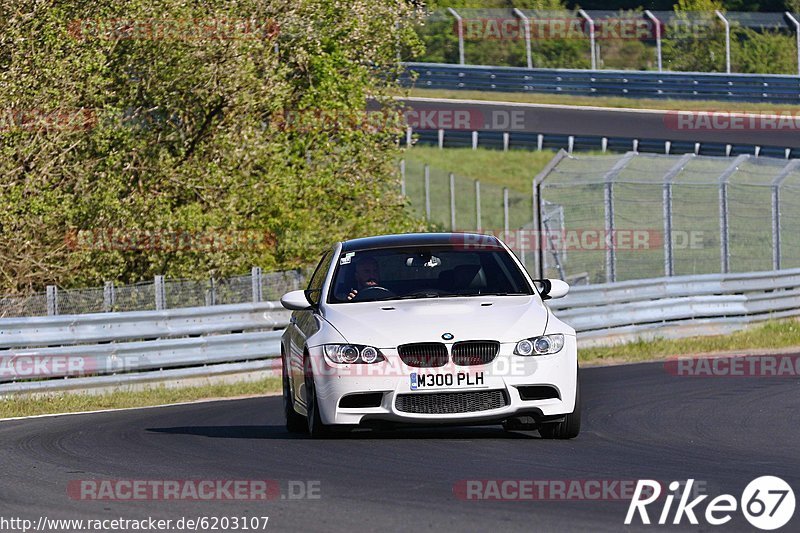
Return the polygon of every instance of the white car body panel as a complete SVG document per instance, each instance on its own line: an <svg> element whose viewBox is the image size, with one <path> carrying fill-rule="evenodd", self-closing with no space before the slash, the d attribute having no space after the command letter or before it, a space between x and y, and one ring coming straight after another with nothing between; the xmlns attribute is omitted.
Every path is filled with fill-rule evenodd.
<svg viewBox="0 0 800 533"><path fill-rule="evenodd" d="M572 412L575 407L578 362L575 330L553 316L534 288L533 295L478 296L336 303L328 303L324 297L315 309L293 311L292 322L283 335L282 346L291 377L291 392L296 412L306 415L304 357L310 358L321 422L331 425L356 425L374 422L390 422L420 424L466 424L498 422L507 418L535 414L546 417L558 417ZM411 367L402 362L396 347L408 343L437 342L445 344L450 355L454 343L469 340L490 340L500 342L500 352L490 364L457 366L451 358L445 366L431 368ZM398 395L487 391L504 390L508 405L493 409L470 412L425 414L404 412L397 408ZM385 361L372 364L335 364L325 357L322 345L343 343L375 346L384 355ZM563 333L565 341L561 351L550 355L522 356L513 354L516 344L523 339L553 333ZM455 380L466 374L464 383L447 387L412 388L413 373L436 374L452 374ZM341 400L346 394L377 392L384 394L379 407L340 407ZM536 400L523 400L516 386L545 386L555 388L558 397ZM339 242L331 251L322 293L327 296L342 246ZM516 258L503 244L533 288L533 281ZM475 383L478 373L483 373L483 382ZM445 333L453 334L452 340L442 340Z"/></svg>

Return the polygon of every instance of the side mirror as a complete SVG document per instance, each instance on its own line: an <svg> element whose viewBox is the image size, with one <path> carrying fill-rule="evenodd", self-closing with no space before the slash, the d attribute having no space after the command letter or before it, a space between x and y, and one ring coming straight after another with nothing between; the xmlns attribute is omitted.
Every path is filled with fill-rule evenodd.
<svg viewBox="0 0 800 533"><path fill-rule="evenodd" d="M534 281L540 286L540 293L543 301L544 300L559 298L564 297L569 291L569 285L565 282L559 279L538 279Z"/></svg>
<svg viewBox="0 0 800 533"><path fill-rule="evenodd" d="M282 296L280 300L283 307L289 310L309 310L312 306L307 298L304 290L296 290L287 293Z"/></svg>

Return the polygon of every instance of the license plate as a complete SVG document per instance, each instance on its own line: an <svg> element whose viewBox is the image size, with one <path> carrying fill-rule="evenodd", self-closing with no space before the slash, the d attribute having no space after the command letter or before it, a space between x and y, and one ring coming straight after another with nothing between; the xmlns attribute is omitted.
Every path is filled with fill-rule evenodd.
<svg viewBox="0 0 800 533"><path fill-rule="evenodd" d="M451 387L455 388L462 387L480 387L485 385L484 376L483 372L470 373L466 372L429 374L412 372L410 375L410 386L411 390L447 388Z"/></svg>

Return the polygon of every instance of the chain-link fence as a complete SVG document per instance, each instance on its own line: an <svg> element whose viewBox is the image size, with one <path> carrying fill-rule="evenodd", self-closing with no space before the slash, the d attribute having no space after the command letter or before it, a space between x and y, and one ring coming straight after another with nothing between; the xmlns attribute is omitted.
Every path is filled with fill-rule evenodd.
<svg viewBox="0 0 800 533"><path fill-rule="evenodd" d="M55 286L49 286L46 292L20 297L12 296L0 297L0 317L96 313L119 311L142 311L160 309L192 307L278 300L284 293L304 287L304 275L298 270L263 273L260 268L253 268L250 275L219 279L210 278L205 280L169 279L157 275L153 282L144 282L128 285L117 285L108 281L103 288L59 289Z"/></svg>
<svg viewBox="0 0 800 533"><path fill-rule="evenodd" d="M424 56L405 58L414 61L460 64L545 68L658 70L716 72L794 73L799 69L795 39L800 27L800 14L787 12L761 13L720 11L570 10L491 9L450 8L431 10L416 30L426 45Z"/></svg>
<svg viewBox="0 0 800 533"><path fill-rule="evenodd" d="M531 194L460 176L410 160L401 165L401 181L410 204L417 213L446 230L492 233L502 238L522 260L532 274L564 279L573 283L599 283L666 276L775 270L800 266L800 160L783 160L742 155L737 157L675 156L630 152L623 155L570 155L562 151L545 171L532 182Z"/></svg>
<svg viewBox="0 0 800 533"><path fill-rule="evenodd" d="M798 266L800 236L800 160L781 160L743 155L733 158L710 157L693 155L673 156L629 152L623 156L558 156L560 160L553 170L540 178L537 191L543 202L559 205L564 209L564 228L542 248L544 275L569 279L584 277L590 282L603 282L664 276L776 270Z"/></svg>

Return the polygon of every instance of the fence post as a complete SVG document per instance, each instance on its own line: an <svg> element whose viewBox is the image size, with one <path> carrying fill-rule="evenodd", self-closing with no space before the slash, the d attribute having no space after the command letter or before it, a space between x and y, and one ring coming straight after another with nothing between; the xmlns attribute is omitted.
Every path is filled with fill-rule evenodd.
<svg viewBox="0 0 800 533"><path fill-rule="evenodd" d="M426 221L430 220L431 207L430 206L430 175L429 166L427 163L424 167L424 185L425 201Z"/></svg>
<svg viewBox="0 0 800 533"><path fill-rule="evenodd" d="M800 166L800 159L795 159L786 164L779 173L773 180L772 185L772 231L773 253L773 270L781 270L781 254L782 256L781 236L780 189L783 182L788 176Z"/></svg>
<svg viewBox="0 0 800 533"><path fill-rule="evenodd" d="M607 282L611 283L617 281L616 266L616 237L615 237L613 184L618 176L636 154L636 152L628 152L614 164L604 177L604 207L605 213L606 277Z"/></svg>
<svg viewBox="0 0 800 533"><path fill-rule="evenodd" d="M791 22L795 26L795 31L797 51L798 74L800 77L800 23L789 11L785 11L785 15Z"/></svg>
<svg viewBox="0 0 800 533"><path fill-rule="evenodd" d="M674 255L672 238L673 218L673 202L672 187L674 179L683 169L694 156L693 154L684 154L675 165L674 164L664 176L663 191L663 206L664 228L663 246L664 248L664 266L665 276L669 277L674 275Z"/></svg>
<svg viewBox="0 0 800 533"><path fill-rule="evenodd" d="M402 198L406 196L406 170L405 159L400 159L400 176L401 194Z"/></svg>
<svg viewBox="0 0 800 533"><path fill-rule="evenodd" d="M504 234L507 235L509 231L509 203L508 188L504 186L503 191L503 202L504 224Z"/></svg>
<svg viewBox="0 0 800 533"><path fill-rule="evenodd" d="M594 21L588 14L585 10L579 8L578 13L587 21L589 28L591 60L591 69L595 71L597 67L596 60L596 47L595 32Z"/></svg>
<svg viewBox="0 0 800 533"><path fill-rule="evenodd" d="M733 161L719 177L719 204L720 238L721 273L728 273L730 260L729 237L729 218L728 195L728 182L733 173L735 173L739 166L751 156L748 154L743 154L736 157Z"/></svg>
<svg viewBox="0 0 800 533"><path fill-rule="evenodd" d="M450 172L449 177L450 201L450 225L451 231L455 231L456 225L455 200L455 183L454 174Z"/></svg>
<svg viewBox="0 0 800 533"><path fill-rule="evenodd" d="M156 310L162 310L166 309L166 299L165 294L164 275L156 275L154 278L154 286L155 306Z"/></svg>
<svg viewBox="0 0 800 533"><path fill-rule="evenodd" d="M453 8L449 7L448 10L455 18L457 22L458 33L459 53L459 64L463 65L465 64L464 53L464 43L463 22L462 18Z"/></svg>
<svg viewBox="0 0 800 533"><path fill-rule="evenodd" d="M729 22L723 14L719 10L715 10L715 13L725 26L726 50L726 73L731 74L731 53L730 30L730 26Z"/></svg>
<svg viewBox="0 0 800 533"><path fill-rule="evenodd" d="M262 271L261 267L252 267L251 272L252 294L252 300L255 304L262 301Z"/></svg>
<svg viewBox="0 0 800 533"><path fill-rule="evenodd" d="M103 298L104 298L103 306L104 312L109 312L113 311L116 301L115 287L113 281L105 281L104 284Z"/></svg>
<svg viewBox="0 0 800 533"><path fill-rule="evenodd" d="M216 280L212 275L209 280L209 296L208 305L212 306L217 305L217 291Z"/></svg>
<svg viewBox="0 0 800 533"><path fill-rule="evenodd" d="M526 55L527 61L527 66L529 69L533 67L532 62L531 36L530 21L528 17L518 8L514 8L513 11L523 22L525 31Z"/></svg>
<svg viewBox="0 0 800 533"><path fill-rule="evenodd" d="M47 285L46 288L47 312L48 316L54 316L59 314L58 294L58 290L57 286L53 285Z"/></svg>
<svg viewBox="0 0 800 533"><path fill-rule="evenodd" d="M656 46L657 54L657 61L658 71L662 73L662 56L661 35L661 31L660 22L650 10L645 10L644 12L645 16L651 20L655 27Z"/></svg>
<svg viewBox="0 0 800 533"><path fill-rule="evenodd" d="M479 233L482 229L481 220L481 202L480 181L475 179L475 185L476 207L476 229Z"/></svg>

